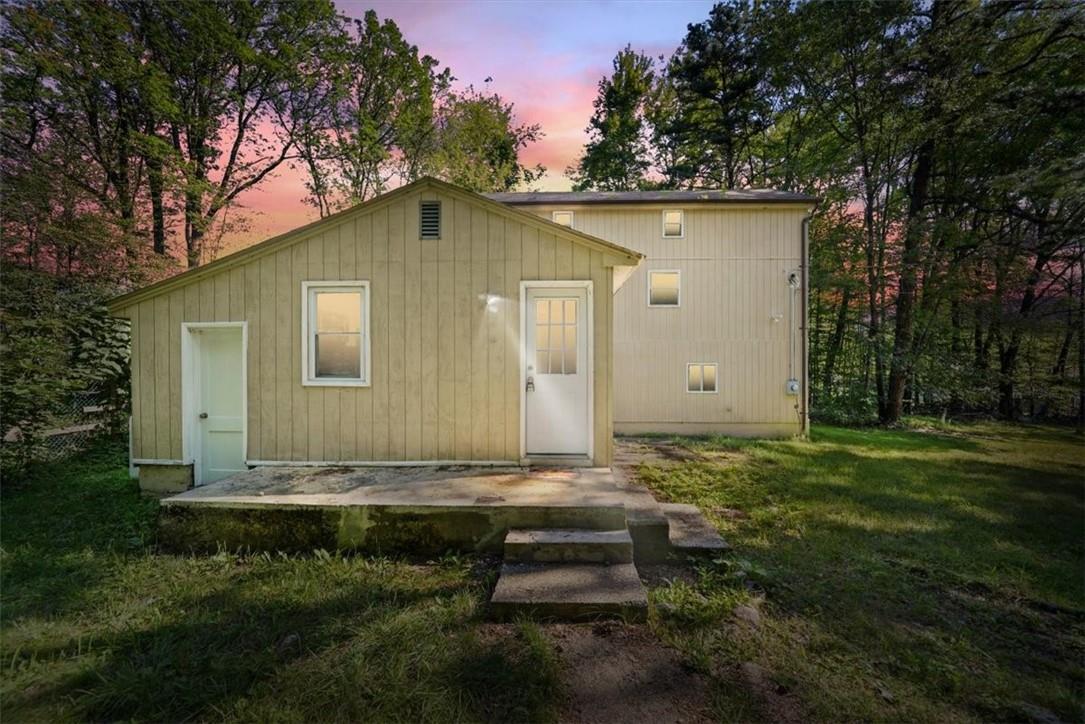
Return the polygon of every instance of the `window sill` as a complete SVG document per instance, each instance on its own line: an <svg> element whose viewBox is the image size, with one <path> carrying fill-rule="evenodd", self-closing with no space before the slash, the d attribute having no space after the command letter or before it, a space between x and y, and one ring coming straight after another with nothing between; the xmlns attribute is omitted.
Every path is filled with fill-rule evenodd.
<svg viewBox="0 0 1085 724"><path fill-rule="evenodd" d="M319 380L307 379L302 382L302 387L371 387L370 381L365 380L351 380L335 379Z"/></svg>

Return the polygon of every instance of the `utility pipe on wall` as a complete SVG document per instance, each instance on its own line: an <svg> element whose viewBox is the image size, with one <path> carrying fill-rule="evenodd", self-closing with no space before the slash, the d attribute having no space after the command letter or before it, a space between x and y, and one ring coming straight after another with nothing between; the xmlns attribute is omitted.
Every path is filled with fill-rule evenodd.
<svg viewBox="0 0 1085 724"><path fill-rule="evenodd" d="M801 347L800 382L801 386L800 395L800 419L802 435L808 438L810 429L809 402L808 337L808 294L809 272L809 223L813 214L812 210L803 219L801 225L801 319Z"/></svg>

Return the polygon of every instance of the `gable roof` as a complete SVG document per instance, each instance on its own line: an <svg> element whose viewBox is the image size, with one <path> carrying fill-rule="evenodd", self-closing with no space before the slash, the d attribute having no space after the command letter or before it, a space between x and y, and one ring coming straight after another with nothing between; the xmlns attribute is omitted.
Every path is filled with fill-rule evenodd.
<svg viewBox="0 0 1085 724"><path fill-rule="evenodd" d="M431 177L425 177L339 212L245 248L203 265L113 298L106 305L112 314L137 303L249 262L304 240L323 227L338 224L351 218L377 209L411 193L429 188L444 194L474 203L498 214L604 253L612 266L635 266L644 258L642 254L622 246L558 224L539 216L490 199L484 196Z"/></svg>
<svg viewBox="0 0 1085 724"><path fill-rule="evenodd" d="M486 194L487 198L512 205L579 204L650 204L659 203L692 204L709 203L740 204L812 204L818 201L818 197L771 189L742 189L738 190L685 190L550 192L514 192Z"/></svg>

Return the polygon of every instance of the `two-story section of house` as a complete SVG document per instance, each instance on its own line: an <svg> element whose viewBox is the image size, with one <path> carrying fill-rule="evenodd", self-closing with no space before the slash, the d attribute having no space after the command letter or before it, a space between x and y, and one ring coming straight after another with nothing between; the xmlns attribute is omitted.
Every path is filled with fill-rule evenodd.
<svg viewBox="0 0 1085 724"><path fill-rule="evenodd" d="M770 190L733 191L538 192L490 194L491 198L645 254L646 258L614 296L614 428L617 433L723 434L741 436L785 436L806 433L808 420L806 332L806 289L807 267L806 222L817 200L810 196Z"/></svg>

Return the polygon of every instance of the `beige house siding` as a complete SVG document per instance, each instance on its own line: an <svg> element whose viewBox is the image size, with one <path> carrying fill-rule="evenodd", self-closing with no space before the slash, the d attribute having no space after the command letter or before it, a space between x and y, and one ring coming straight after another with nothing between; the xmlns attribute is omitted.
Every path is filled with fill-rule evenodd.
<svg viewBox="0 0 1085 724"><path fill-rule="evenodd" d="M802 380L801 333L801 295L797 294L790 320L787 275L802 265L802 221L810 209L805 205L719 205L533 205L521 207L549 219L553 210L573 210L573 228L641 252L647 257L614 297L615 431L628 433L659 432L695 434L709 432L763 436L801 433L800 396L787 396L785 387L789 374L789 354L793 355L791 374ZM648 273L653 270L679 270L681 275L679 308L648 307ZM718 363L718 394L689 394L685 385L686 363L711 362ZM682 208L685 222L684 238L662 237L662 210ZM794 323L796 331L795 349L789 353L789 328Z"/></svg>
<svg viewBox="0 0 1085 724"><path fill-rule="evenodd" d="M465 193L445 193L435 184L317 226L297 241L141 300L115 310L132 321L133 457L138 460L183 461L181 399L181 325L185 322L248 322L247 457L249 461L516 461L520 459L520 280L592 280L594 291L594 464L609 466L612 452L612 305L613 253L571 240L564 230L550 231L530 218L527 223ZM368 280L371 286L371 387L311 387L301 385L301 281ZM422 198L442 201L442 238L438 241L419 241L418 202ZM497 312L486 311L486 296L500 296Z"/></svg>

